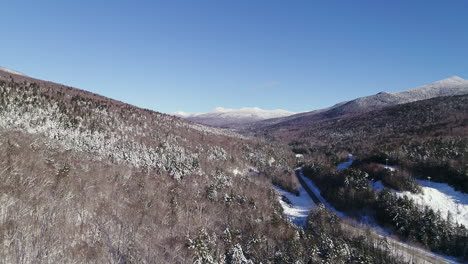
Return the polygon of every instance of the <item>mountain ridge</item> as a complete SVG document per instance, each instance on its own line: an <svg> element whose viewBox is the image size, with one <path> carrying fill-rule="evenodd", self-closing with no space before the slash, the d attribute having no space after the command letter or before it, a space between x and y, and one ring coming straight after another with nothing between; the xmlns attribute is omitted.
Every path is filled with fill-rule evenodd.
<svg viewBox="0 0 468 264"><path fill-rule="evenodd" d="M238 109L233 109L218 107L207 113L188 113L180 111L172 114L186 119L194 122L208 125L221 127L234 128L240 125L257 121L279 117L283 117L292 115L296 113L285 110L280 109L272 110L265 110L258 107L245 107Z"/></svg>
<svg viewBox="0 0 468 264"><path fill-rule="evenodd" d="M2 71L7 73L19 75L24 76L28 76L20 72L13 70L3 67L0 66L0 71Z"/></svg>
<svg viewBox="0 0 468 264"><path fill-rule="evenodd" d="M457 76L453 76L448 78L407 90L399 92L381 92L373 95L357 98L353 100L341 102L330 107L322 109L297 114L286 117L259 121L244 125L241 129L246 129L251 131L255 131L267 129L278 129L282 128L287 129L287 126L293 126L297 128L301 126L311 125L315 122L332 118L341 118L378 109L389 106L423 100L443 96L463 95L468 93L468 81Z"/></svg>

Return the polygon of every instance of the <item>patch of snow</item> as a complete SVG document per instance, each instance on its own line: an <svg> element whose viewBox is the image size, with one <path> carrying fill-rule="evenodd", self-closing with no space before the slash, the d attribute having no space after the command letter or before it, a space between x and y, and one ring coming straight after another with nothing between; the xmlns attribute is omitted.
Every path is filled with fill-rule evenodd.
<svg viewBox="0 0 468 264"><path fill-rule="evenodd" d="M425 180L416 180L422 186L422 193L416 194L407 191L403 192L395 192L400 196L406 196L414 201L418 204L424 206L428 206L436 211L440 211L444 218L448 212L451 212L454 221L455 221L468 227L468 195L458 191L455 191L450 185L443 183L438 183Z"/></svg>
<svg viewBox="0 0 468 264"><path fill-rule="evenodd" d="M303 154L295 154L295 157L298 158L303 158Z"/></svg>
<svg viewBox="0 0 468 264"><path fill-rule="evenodd" d="M338 171L342 171L342 170L350 167L354 161L354 156L351 154L349 154L348 157L348 161L338 164L337 167Z"/></svg>
<svg viewBox="0 0 468 264"><path fill-rule="evenodd" d="M200 114L202 113L191 113L180 111L179 111L172 113L172 114L179 117L186 118L191 116L195 116Z"/></svg>
<svg viewBox="0 0 468 264"><path fill-rule="evenodd" d="M394 166L382 164L378 164L379 166L391 171L395 171L396 169L396 167Z"/></svg>
<svg viewBox="0 0 468 264"><path fill-rule="evenodd" d="M292 222L298 226L306 227L307 218L311 210L317 206L313 201L304 188L300 186L299 192L299 196L297 196L284 190L277 186L275 188L279 195L279 201L283 209L284 213ZM284 200L289 201L285 202Z"/></svg>
<svg viewBox="0 0 468 264"><path fill-rule="evenodd" d="M250 168L249 171L250 173L259 174L261 173L256 169L254 168Z"/></svg>
<svg viewBox="0 0 468 264"><path fill-rule="evenodd" d="M273 166L271 165L276 161L272 156L268 161L269 166Z"/></svg>

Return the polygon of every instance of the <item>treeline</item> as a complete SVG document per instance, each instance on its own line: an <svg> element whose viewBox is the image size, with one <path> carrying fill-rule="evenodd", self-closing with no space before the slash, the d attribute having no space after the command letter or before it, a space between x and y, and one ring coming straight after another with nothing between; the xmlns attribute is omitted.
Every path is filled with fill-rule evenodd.
<svg viewBox="0 0 468 264"><path fill-rule="evenodd" d="M432 181L448 184L458 191L468 193L468 156L466 152L468 148L468 140L464 139L463 140L446 142L442 141L420 143L412 142L408 142L401 145L399 151L375 152L360 155L361 158L353 163L354 167L379 176L377 177L385 182L388 178L390 174L394 180L389 187L401 191L405 190L417 192L412 181L413 178L424 180L430 179ZM397 171L391 172L378 165L378 163L399 166ZM450 150L456 154L449 155L446 150L444 155L439 149ZM417 151L426 154L416 154Z"/></svg>
<svg viewBox="0 0 468 264"><path fill-rule="evenodd" d="M361 211L367 208L371 208L376 199L376 195L369 183L369 175L362 171L354 169L348 169L341 172L337 172L333 169L321 166L307 166L302 168L305 176L312 178L315 184L320 188L322 196L333 205L337 209L349 213L354 213L358 211Z"/></svg>
<svg viewBox="0 0 468 264"><path fill-rule="evenodd" d="M368 180L377 181L381 180L384 186L398 191L409 191L415 193L421 192L421 188L415 180L413 173L399 166L398 169L393 169L385 168L383 164L386 162L378 163L368 163L364 161L357 160L352 164L352 168L363 171L369 175Z"/></svg>
<svg viewBox="0 0 468 264"><path fill-rule="evenodd" d="M413 184L413 179L427 180L428 178L432 181L448 184L458 191L468 193L468 138L460 138L456 139L402 140L404 141L383 144L365 143L360 141L361 146L356 146L352 145L345 148L338 144L332 144L325 146L318 146L309 148L305 157L324 164L336 164L342 161L345 156L349 153L353 153L358 159L355 160L352 167L361 169L371 174L371 178L379 179L388 184L387 186L397 190L405 190L417 192L417 186ZM397 166L399 170L392 172L384 169L382 164L387 164L393 166ZM294 150L296 145L291 145ZM394 179L392 183L388 181ZM391 174L391 178L387 177Z"/></svg>
<svg viewBox="0 0 468 264"><path fill-rule="evenodd" d="M289 192L294 194L299 195L299 189L300 185L298 181L294 171L290 169L278 168L270 168L260 173L271 179L272 184L281 188Z"/></svg>
<svg viewBox="0 0 468 264"><path fill-rule="evenodd" d="M322 192L322 196L333 204L338 210L353 214L357 211L363 211L373 207L377 197L370 183L381 180L384 186L401 191L410 191L415 193L420 191L420 187L411 175L405 171L391 171L376 164L362 164L358 162L352 168L346 169L340 172L330 167L322 166L307 166L303 167L304 174L314 180Z"/></svg>
<svg viewBox="0 0 468 264"><path fill-rule="evenodd" d="M426 163L421 163L414 166L413 170L420 179L425 179L430 177L431 181L446 183L452 186L456 190L466 193L468 193L468 162L464 167L460 166L455 167L450 165L449 163L436 164Z"/></svg>

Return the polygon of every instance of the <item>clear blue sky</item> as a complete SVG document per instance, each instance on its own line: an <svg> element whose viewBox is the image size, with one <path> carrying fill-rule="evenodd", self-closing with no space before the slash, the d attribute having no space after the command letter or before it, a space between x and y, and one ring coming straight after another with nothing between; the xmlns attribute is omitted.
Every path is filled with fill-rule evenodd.
<svg viewBox="0 0 468 264"><path fill-rule="evenodd" d="M249 0L227 1L220 0L206 1L102 1L15 1L1 3L0 66L15 69L31 76L77 87L146 108L168 113L180 110L191 112L204 112L219 106L234 108L253 106L269 109L281 108L293 111L303 111L325 107L341 101L385 91L397 91L411 88L454 75L468 79L468 1L408 1L387 0L351 1L257 1Z"/></svg>

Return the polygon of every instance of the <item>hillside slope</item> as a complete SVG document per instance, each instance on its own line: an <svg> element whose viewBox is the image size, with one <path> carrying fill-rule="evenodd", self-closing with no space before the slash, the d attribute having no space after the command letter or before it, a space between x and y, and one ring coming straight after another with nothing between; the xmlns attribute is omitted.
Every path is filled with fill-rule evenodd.
<svg viewBox="0 0 468 264"><path fill-rule="evenodd" d="M258 236L278 248L283 247L280 241L291 239L295 231L281 219L275 196L270 194L271 180L267 174L248 174L251 168L262 171L288 168L292 154L287 149L249 138L225 130L212 128L186 121L179 118L136 107L85 91L8 72L0 71L0 211L0 263L62 262L99 263L185 263L208 258L221 258L226 254L241 257L252 237ZM249 249L252 259L267 259L273 250L261 246ZM223 235L230 230L237 233L234 241L223 240ZM209 243L208 248L198 249L199 243ZM282 231L273 233L273 224Z"/></svg>
<svg viewBox="0 0 468 264"><path fill-rule="evenodd" d="M286 166L285 153L270 145L246 138L227 130L216 129L185 121L179 118L136 107L91 93L57 84L38 80L23 76L0 72L0 127L25 131L32 134L44 134L48 137L56 140L66 148L96 154L100 158L115 163L127 163L139 167L151 167L170 172L176 179L193 174L210 173L213 161L218 162L225 167L244 171L251 167L260 168L271 165Z"/></svg>
<svg viewBox="0 0 468 264"><path fill-rule="evenodd" d="M369 144L362 144L361 148L371 147L372 143L384 144L386 142L400 141L411 138L415 139L436 138L453 138L457 137L462 138L466 137L468 128L468 95L462 95L458 96L451 96L439 97L410 103L387 107L379 110L372 111L344 119L331 119L318 122L313 126L300 131L294 131L287 135L277 135L283 137L290 137L292 133L295 138L316 145L318 144L323 145L331 143L345 147L353 148L359 146L354 142L361 142L365 140Z"/></svg>

